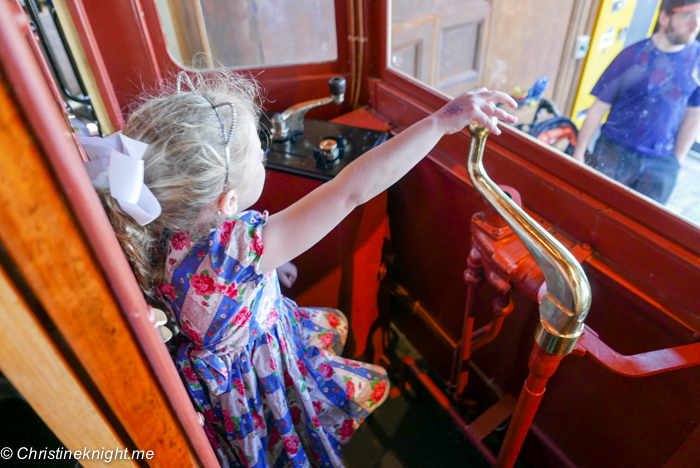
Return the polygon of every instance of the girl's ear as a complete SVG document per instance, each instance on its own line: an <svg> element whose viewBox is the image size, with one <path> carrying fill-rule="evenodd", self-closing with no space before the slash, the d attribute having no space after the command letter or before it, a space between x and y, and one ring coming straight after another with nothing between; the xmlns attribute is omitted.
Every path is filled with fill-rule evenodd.
<svg viewBox="0 0 700 468"><path fill-rule="evenodd" d="M218 202L219 211L227 216L232 216L238 212L238 199L235 190L231 189L220 196Z"/></svg>

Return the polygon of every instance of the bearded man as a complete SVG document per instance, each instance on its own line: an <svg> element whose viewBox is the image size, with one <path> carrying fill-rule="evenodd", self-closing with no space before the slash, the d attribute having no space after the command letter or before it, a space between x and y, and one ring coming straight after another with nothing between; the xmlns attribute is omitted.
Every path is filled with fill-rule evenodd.
<svg viewBox="0 0 700 468"><path fill-rule="evenodd" d="M700 30L700 0L663 0L658 20L658 31L650 38L627 47L613 60L590 93L598 98L588 111L580 132L574 158L582 162L588 146L606 112L610 111L594 150L586 162L602 173L661 203L667 201L676 182L681 162L687 155L700 129L700 89L698 81L698 62L700 58L700 42L695 40Z"/></svg>

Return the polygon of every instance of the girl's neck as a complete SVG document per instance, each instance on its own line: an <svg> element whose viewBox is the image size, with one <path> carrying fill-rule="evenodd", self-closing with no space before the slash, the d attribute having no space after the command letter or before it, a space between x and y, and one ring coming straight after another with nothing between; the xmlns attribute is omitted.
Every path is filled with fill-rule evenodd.
<svg viewBox="0 0 700 468"><path fill-rule="evenodd" d="M203 209L195 219L193 228L192 229L193 232L207 232L221 223L225 216L219 212L218 208L216 203L212 203Z"/></svg>

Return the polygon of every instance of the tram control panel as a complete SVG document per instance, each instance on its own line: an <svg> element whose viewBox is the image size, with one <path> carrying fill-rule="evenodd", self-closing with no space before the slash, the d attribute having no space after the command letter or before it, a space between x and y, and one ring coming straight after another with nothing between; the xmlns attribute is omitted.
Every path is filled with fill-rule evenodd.
<svg viewBox="0 0 700 468"><path fill-rule="evenodd" d="M266 168L326 181L332 179L347 165L361 155L388 139L390 133L354 127L319 120L305 119L303 133L295 135L284 141L273 141L265 136L261 137L267 158Z"/></svg>
<svg viewBox="0 0 700 468"><path fill-rule="evenodd" d="M264 116L262 120L264 134L261 139L267 154L267 167L273 169L325 181L330 180L352 161L364 153L386 140L390 136L387 132L358 128L325 121L305 119L306 112L314 108L331 104L339 105L343 103L346 89L346 80L340 75L328 80L330 96L297 103L282 112Z"/></svg>

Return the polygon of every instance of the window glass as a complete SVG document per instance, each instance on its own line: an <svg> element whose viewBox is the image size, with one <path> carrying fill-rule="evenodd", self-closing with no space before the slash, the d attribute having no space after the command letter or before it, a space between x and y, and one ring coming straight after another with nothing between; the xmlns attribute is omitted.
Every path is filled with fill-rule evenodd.
<svg viewBox="0 0 700 468"><path fill-rule="evenodd" d="M659 0L391 0L389 67L451 96L479 87L487 87L511 94L523 104L513 113L519 117L518 127L567 157L572 157L580 136L586 140L586 134L578 135L586 118L601 108L592 92L610 106L603 108L601 125L595 125L585 158L582 145L576 154L590 166L639 194L647 196L700 225L700 191L696 182L700 176L700 155L692 149L682 158L681 140L691 146L700 127L700 112L689 136L681 136L689 112L700 111L700 93L697 70L700 59L700 43L694 40L700 30L700 13L659 13ZM595 87L599 80L608 87L607 94ZM607 80L600 77L610 67ZM666 122L675 120L677 125L665 126ZM634 89L630 82L642 84ZM665 70L664 77L656 68Z"/></svg>
<svg viewBox="0 0 700 468"><path fill-rule="evenodd" d="M292 2L279 0L156 0L170 52L183 65L196 68L247 68L333 61L337 59L337 45L334 0L296 0Z"/></svg>

